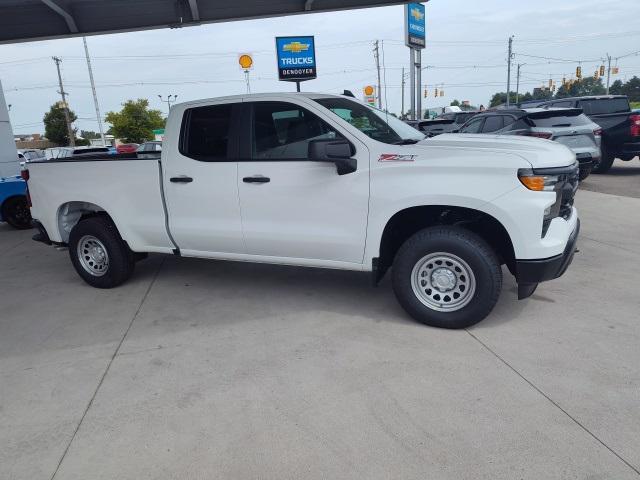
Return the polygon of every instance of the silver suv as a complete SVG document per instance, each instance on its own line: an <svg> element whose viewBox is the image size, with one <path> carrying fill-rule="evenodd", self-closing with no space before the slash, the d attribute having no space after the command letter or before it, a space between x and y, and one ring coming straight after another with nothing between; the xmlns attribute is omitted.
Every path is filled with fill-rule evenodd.
<svg viewBox="0 0 640 480"><path fill-rule="evenodd" d="M526 109L502 109L485 112L475 116L464 124L460 129L459 133L482 133L531 136L556 141L565 145L575 153L580 167L580 180L584 180L590 173L593 165L600 161L601 153L601 142L602 130L599 125L593 122L577 108L530 108Z"/></svg>

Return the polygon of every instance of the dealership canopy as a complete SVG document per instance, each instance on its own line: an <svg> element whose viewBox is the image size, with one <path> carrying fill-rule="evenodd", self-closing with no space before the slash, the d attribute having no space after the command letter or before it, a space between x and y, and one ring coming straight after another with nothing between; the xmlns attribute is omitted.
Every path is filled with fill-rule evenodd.
<svg viewBox="0 0 640 480"><path fill-rule="evenodd" d="M209 23L247 19L380 6L405 3L400 1L375 0L241 0L232 2L227 0L1 0L0 5L0 43L8 43L86 35L142 30L168 27L173 28Z"/></svg>

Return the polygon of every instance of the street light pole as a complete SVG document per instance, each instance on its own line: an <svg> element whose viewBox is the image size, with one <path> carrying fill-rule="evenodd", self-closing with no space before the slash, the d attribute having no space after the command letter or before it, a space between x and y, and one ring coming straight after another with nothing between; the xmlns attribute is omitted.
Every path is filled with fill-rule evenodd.
<svg viewBox="0 0 640 480"><path fill-rule="evenodd" d="M176 101L177 97L177 95L169 94L166 100L163 99L162 95L158 95L159 99L163 102L166 102L168 106L168 112L167 116L169 114L171 107L171 103ZM173 96L173 100L172 98Z"/></svg>
<svg viewBox="0 0 640 480"><path fill-rule="evenodd" d="M91 86L93 95L94 105L96 113L96 118L98 125L103 148L106 147L106 143L104 134L102 121L100 113L98 100L95 86L92 68L87 44L86 37L83 36L83 41L85 53Z"/></svg>

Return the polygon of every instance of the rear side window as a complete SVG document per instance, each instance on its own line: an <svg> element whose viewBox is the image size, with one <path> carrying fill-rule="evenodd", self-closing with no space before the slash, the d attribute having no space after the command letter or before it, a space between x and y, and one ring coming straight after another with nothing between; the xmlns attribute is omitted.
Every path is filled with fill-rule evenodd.
<svg viewBox="0 0 640 480"><path fill-rule="evenodd" d="M180 153L188 157L201 161L223 161L227 159L228 154L233 104L223 104L192 108L186 110L183 119Z"/></svg>
<svg viewBox="0 0 640 480"><path fill-rule="evenodd" d="M499 115L491 116L486 118L482 131L483 133L487 133L494 132L503 128L504 125L503 120L503 116Z"/></svg>
<svg viewBox="0 0 640 480"><path fill-rule="evenodd" d="M484 119L485 118L478 118L471 121L466 125L461 128L460 132L463 133L478 133L480 130L481 125Z"/></svg>
<svg viewBox="0 0 640 480"><path fill-rule="evenodd" d="M558 128L563 127L584 126L592 123L590 119L584 114L580 114L578 115L570 115L572 116L562 115L554 116L546 118L537 118L534 116L530 116L529 119L535 127Z"/></svg>
<svg viewBox="0 0 640 480"><path fill-rule="evenodd" d="M601 99L581 100L578 105L583 109L584 113L588 115L629 112L630 108L628 100L625 98L611 98L607 99Z"/></svg>
<svg viewBox="0 0 640 480"><path fill-rule="evenodd" d="M467 121L471 119L475 114L476 113L463 113L457 115L455 120L457 124L463 124Z"/></svg>

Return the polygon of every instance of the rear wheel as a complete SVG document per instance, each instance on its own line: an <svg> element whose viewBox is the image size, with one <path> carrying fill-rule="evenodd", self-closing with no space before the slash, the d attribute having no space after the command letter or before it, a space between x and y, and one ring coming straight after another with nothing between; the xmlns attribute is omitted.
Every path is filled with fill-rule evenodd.
<svg viewBox="0 0 640 480"><path fill-rule="evenodd" d="M600 174L605 173L610 169L613 164L615 157L603 143L602 148L602 154L600 159L596 164L595 162L592 169L592 173Z"/></svg>
<svg viewBox="0 0 640 480"><path fill-rule="evenodd" d="M2 206L2 217L8 224L17 229L27 229L31 228L31 222L32 220L27 200L25 196L16 196L6 199Z"/></svg>
<svg viewBox="0 0 640 480"><path fill-rule="evenodd" d="M69 253L73 266L86 283L97 288L113 288L123 283L130 278L133 272L135 263L134 255L120 236L116 228L108 218L102 217L90 217L79 222L71 232L69 240Z"/></svg>
<svg viewBox="0 0 640 480"><path fill-rule="evenodd" d="M427 228L416 233L405 242L397 253L393 266L393 288L400 304L414 319L427 325L444 328L465 328L475 324L485 318L491 311L497 302L502 286L502 273L499 261L494 252L484 240L472 232L456 227L443 226Z"/></svg>

